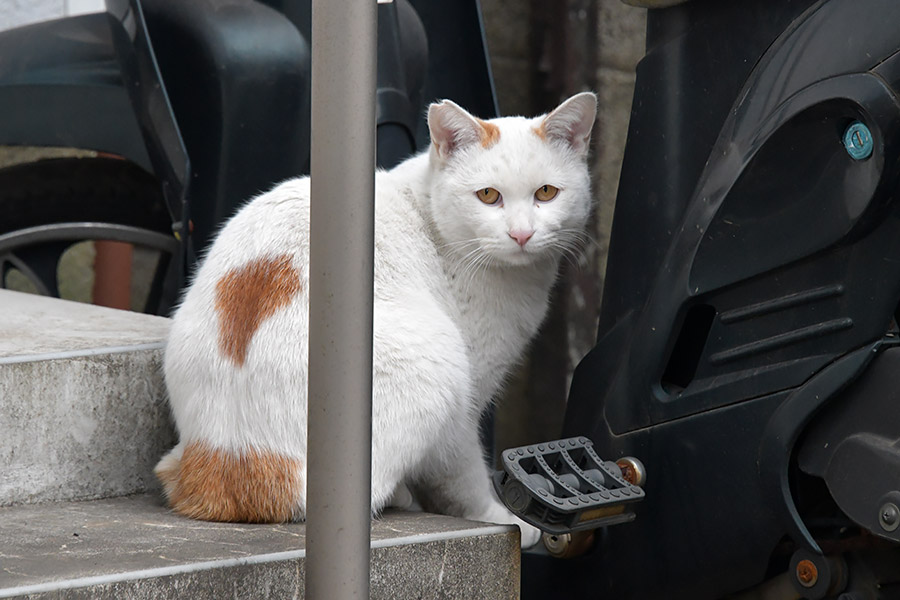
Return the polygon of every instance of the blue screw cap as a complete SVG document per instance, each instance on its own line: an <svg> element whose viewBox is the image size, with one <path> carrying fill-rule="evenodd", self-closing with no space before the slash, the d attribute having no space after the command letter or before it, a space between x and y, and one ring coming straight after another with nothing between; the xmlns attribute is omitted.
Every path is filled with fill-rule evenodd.
<svg viewBox="0 0 900 600"><path fill-rule="evenodd" d="M849 155L856 160L863 160L869 157L873 153L874 144L871 132L867 126L859 121L854 121L846 130L843 137L843 143Z"/></svg>

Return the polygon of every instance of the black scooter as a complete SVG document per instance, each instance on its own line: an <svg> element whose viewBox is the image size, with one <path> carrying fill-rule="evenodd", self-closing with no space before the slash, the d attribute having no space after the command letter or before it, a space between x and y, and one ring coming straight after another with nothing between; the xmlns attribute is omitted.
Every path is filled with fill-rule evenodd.
<svg viewBox="0 0 900 600"><path fill-rule="evenodd" d="M614 506L634 522L598 529L565 560L534 553L523 555L523 597L674 599L732 598L882 600L900 597L900 355L896 317L900 293L900 4L889 0L791 0L741 2L695 1L648 11L647 54L640 64L614 219L597 345L578 365L570 391L563 433L575 447L543 444L520 457L506 450L507 472L497 473L498 488L509 505L542 526L554 542L574 544L578 530L611 517ZM598 458L634 455L647 467L640 496L603 503L599 493L624 489L616 479L584 476L600 464L578 448L587 445ZM573 504L568 522L546 505L548 496Z"/></svg>
<svg viewBox="0 0 900 600"><path fill-rule="evenodd" d="M243 201L285 179L309 172L310 1L306 0L107 0L108 12L61 19L0 32L0 146L42 146L88 149L89 155L28 162L0 169L0 287L6 287L9 271L19 270L40 294L59 296L58 265L65 250L79 240L115 240L150 249L158 255L144 311L167 315L193 264L222 224ZM434 98L453 97L477 114L492 118L497 112L477 0L399 0L379 5L377 119L378 166L390 167L428 142L423 110Z"/></svg>

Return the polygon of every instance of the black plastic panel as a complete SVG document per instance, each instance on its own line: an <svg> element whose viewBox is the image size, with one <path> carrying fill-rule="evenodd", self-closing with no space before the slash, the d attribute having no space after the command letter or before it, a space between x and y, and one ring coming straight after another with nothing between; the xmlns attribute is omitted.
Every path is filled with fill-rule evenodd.
<svg viewBox="0 0 900 600"><path fill-rule="evenodd" d="M0 121L0 143L10 145L55 146L94 149L124 156L148 170L152 169L139 127L120 73L120 64L112 43L112 28L118 24L106 14L92 14L42 23L0 32L0 114L5 115Z"/></svg>
<svg viewBox="0 0 900 600"><path fill-rule="evenodd" d="M302 173L308 162L309 124L308 119L309 45L285 16L253 0L142 0L148 27L168 93L192 163L191 202L195 248L201 252L221 223L249 198L270 188L275 183Z"/></svg>
<svg viewBox="0 0 900 600"><path fill-rule="evenodd" d="M900 79L900 4L886 0L822 0L818 2L696 2L648 13L648 55L640 65L614 221L597 345L576 368L562 435L590 437L602 456L636 455L647 467L646 500L637 506L635 522L607 529L595 553L566 563L527 556L524 570L526 598L548 597L555 590L634 598L721 598L762 581L779 540L813 552L819 549L793 502L789 476L792 454L808 423L862 373L882 341L900 300L900 205L897 201L900 125L897 84ZM867 125L875 142L872 155L861 160L852 158L842 144L843 131L855 120ZM639 567L641 578L621 577Z"/></svg>
<svg viewBox="0 0 900 600"><path fill-rule="evenodd" d="M882 353L860 380L816 419L802 443L798 455L800 469L824 479L830 492L842 510L858 524L877 536L900 542L900 529L881 522L882 507L891 502L897 507L900 500L900 412L896 409L900 403L900 349L894 348Z"/></svg>

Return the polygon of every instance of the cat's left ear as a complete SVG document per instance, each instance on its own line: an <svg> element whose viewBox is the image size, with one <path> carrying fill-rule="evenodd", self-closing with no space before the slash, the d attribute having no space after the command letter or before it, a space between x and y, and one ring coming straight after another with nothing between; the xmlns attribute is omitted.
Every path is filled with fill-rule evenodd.
<svg viewBox="0 0 900 600"><path fill-rule="evenodd" d="M538 135L545 139L558 140L567 144L577 153L582 156L586 154L594 122L596 117L597 103L596 95L591 92L584 92L572 96L547 115L543 119L536 129Z"/></svg>

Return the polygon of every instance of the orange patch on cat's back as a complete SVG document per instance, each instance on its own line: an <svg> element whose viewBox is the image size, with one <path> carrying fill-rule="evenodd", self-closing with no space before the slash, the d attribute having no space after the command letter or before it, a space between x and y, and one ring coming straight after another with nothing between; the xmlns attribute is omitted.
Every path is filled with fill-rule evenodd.
<svg viewBox="0 0 900 600"><path fill-rule="evenodd" d="M244 364L251 340L260 325L280 308L288 304L300 288L300 276L289 254L258 258L238 268L231 269L216 283L215 308L219 318L219 347L222 352L239 366Z"/></svg>
<svg viewBox="0 0 900 600"><path fill-rule="evenodd" d="M271 452L252 449L239 453L215 449L201 442L187 444L179 461L157 469L157 475L163 484L170 505L174 511L191 518L210 521L262 523L281 523L301 517L299 501L305 492L299 460Z"/></svg>
<svg viewBox="0 0 900 600"><path fill-rule="evenodd" d="M480 141L482 147L486 149L491 147L499 141L500 137L500 130L498 126L492 123L480 119L476 119L481 128Z"/></svg>

